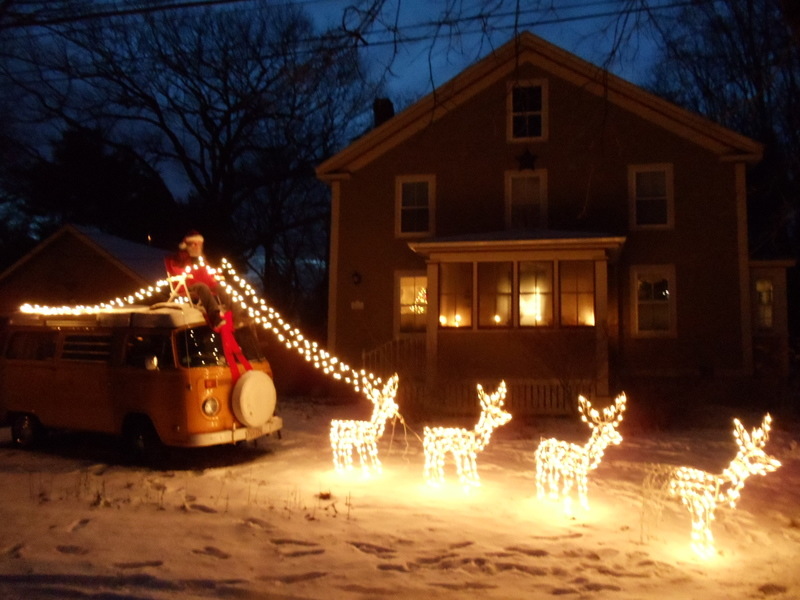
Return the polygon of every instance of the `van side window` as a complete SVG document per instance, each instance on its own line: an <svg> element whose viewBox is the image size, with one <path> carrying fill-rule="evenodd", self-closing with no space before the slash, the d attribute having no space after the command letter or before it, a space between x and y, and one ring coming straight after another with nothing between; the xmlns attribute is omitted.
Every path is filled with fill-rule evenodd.
<svg viewBox="0 0 800 600"><path fill-rule="evenodd" d="M157 360L157 365L158 369L175 368L170 335L161 334L130 334L126 341L124 365L140 368L146 368L146 359L154 356Z"/></svg>
<svg viewBox="0 0 800 600"><path fill-rule="evenodd" d="M12 334L9 341L6 352L6 358L10 359L25 360L50 360L55 356L56 342L56 332L40 331L19 331Z"/></svg>
<svg viewBox="0 0 800 600"><path fill-rule="evenodd" d="M100 362L109 362L111 353L111 335L66 334L64 340L64 344L62 352L62 359L66 360Z"/></svg>

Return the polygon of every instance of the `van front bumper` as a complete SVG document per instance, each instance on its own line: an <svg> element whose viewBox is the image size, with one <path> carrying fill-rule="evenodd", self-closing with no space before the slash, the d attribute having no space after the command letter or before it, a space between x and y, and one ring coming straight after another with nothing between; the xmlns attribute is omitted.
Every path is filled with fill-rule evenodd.
<svg viewBox="0 0 800 600"><path fill-rule="evenodd" d="M198 447L229 444L256 439L279 431L283 426L282 418L278 416L273 416L263 425L259 427L242 427L213 432L193 434L182 440L176 441L175 445L190 447Z"/></svg>

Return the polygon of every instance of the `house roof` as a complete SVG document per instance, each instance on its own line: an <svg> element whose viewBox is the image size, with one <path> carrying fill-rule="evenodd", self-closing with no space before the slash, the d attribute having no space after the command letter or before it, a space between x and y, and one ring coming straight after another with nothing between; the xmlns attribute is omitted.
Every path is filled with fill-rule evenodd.
<svg viewBox="0 0 800 600"><path fill-rule="evenodd" d="M317 174L321 179L330 180L341 179L360 169L496 82L512 73L521 63L529 63L629 111L717 154L724 160L756 162L761 159L763 148L760 143L662 99L528 32L524 32L397 115L369 132L317 167Z"/></svg>
<svg viewBox="0 0 800 600"><path fill-rule="evenodd" d="M171 253L167 251L129 241L88 227L72 225L65 225L41 243L29 253L12 265L0 275L0 281L24 266L31 260L60 238L68 235L72 236L84 243L103 256L123 272L144 284L151 284L165 277L164 259Z"/></svg>

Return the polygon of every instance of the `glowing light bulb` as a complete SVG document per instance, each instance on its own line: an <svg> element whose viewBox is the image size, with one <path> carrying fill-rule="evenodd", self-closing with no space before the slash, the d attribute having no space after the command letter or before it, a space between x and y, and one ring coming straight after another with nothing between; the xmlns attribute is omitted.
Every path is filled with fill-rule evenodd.
<svg viewBox="0 0 800 600"><path fill-rule="evenodd" d="M447 427L425 427L423 443L425 458L424 474L428 483L435 485L443 483L445 479L444 469L446 458L449 454L453 458L459 478L465 490L481 485L477 470L477 455L489 444L493 430L505 424L511 419L512 415L503 409L504 400L506 396L506 383L502 381L497 390L490 395L486 395L481 385L476 385L481 406L481 414L478 422L473 430Z"/></svg>

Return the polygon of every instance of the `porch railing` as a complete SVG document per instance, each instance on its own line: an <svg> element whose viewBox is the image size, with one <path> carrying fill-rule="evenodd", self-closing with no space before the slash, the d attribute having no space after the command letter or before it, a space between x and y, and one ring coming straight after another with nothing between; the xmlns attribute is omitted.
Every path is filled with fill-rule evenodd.
<svg viewBox="0 0 800 600"><path fill-rule="evenodd" d="M400 375L400 386L398 392L398 400L407 411L431 414L470 415L479 410L475 387L476 381L456 380L440 380L434 383L425 381L425 338L394 339L362 355L363 368L385 377L396 372ZM536 415L569 415L575 412L579 392L590 397L592 393L591 384L585 381L578 382L538 378L506 379L508 391L506 405L513 414L521 416ZM497 382L486 381L481 383L487 388Z"/></svg>

